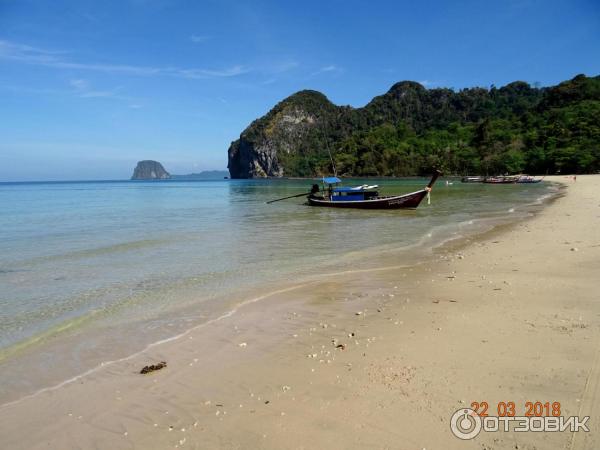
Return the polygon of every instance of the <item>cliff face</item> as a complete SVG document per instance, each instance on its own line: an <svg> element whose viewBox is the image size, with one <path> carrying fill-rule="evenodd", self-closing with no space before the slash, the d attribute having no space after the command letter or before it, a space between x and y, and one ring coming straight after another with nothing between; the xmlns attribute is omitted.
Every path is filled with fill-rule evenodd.
<svg viewBox="0 0 600 450"><path fill-rule="evenodd" d="M228 151L228 168L232 178L280 177L285 175L284 166L286 159L303 154L311 135L320 130L327 121L327 117L339 109L322 94L315 91L300 91L276 105L267 115L253 122L241 133L240 138L232 143Z"/></svg>
<svg viewBox="0 0 600 450"><path fill-rule="evenodd" d="M171 178L170 174L165 170L161 163L156 161L148 160L144 160L138 162L134 170L131 180L148 180L163 179L167 179Z"/></svg>

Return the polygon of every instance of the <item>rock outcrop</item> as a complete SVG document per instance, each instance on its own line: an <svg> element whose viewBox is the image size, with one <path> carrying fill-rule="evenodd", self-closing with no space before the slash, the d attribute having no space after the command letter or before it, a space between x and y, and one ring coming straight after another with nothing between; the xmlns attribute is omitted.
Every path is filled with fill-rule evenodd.
<svg viewBox="0 0 600 450"><path fill-rule="evenodd" d="M310 145L311 141L310 136L320 129L326 121L326 117L335 112L338 108L319 92L306 90L298 92L279 103L265 116L255 121L242 132L239 139L232 143L228 151L228 168L232 178L278 177L284 176L284 161L302 154Z"/></svg>
<svg viewBox="0 0 600 450"><path fill-rule="evenodd" d="M134 170L131 180L151 180L170 179L171 175L165 170L161 163L151 160L144 160L138 162Z"/></svg>

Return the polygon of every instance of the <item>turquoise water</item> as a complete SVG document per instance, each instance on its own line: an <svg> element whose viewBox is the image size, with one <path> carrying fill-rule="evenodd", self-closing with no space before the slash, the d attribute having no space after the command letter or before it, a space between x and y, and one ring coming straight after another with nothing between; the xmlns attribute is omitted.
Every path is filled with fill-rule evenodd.
<svg viewBox="0 0 600 450"><path fill-rule="evenodd" d="M88 369L90 365L123 356L226 311L249 290L329 272L375 263L384 256L402 262L411 261L445 240L476 232L494 220L518 219L527 213L533 204L557 190L549 184L496 186L437 182L430 206L425 202L415 211L367 211L304 207L302 197L267 205L264 201L310 190L310 180L226 180L214 181L0 183L0 403ZM410 192L424 187L426 179L352 180L357 183L380 184L382 193ZM44 377L23 376L22 369L43 360L51 363Z"/></svg>

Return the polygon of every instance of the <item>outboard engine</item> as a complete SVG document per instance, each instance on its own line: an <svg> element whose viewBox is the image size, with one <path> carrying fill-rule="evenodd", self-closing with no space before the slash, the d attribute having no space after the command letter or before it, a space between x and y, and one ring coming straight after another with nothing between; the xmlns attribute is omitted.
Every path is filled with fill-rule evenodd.
<svg viewBox="0 0 600 450"><path fill-rule="evenodd" d="M317 184L313 184L311 189L310 194L313 195L319 192L320 190L319 185Z"/></svg>

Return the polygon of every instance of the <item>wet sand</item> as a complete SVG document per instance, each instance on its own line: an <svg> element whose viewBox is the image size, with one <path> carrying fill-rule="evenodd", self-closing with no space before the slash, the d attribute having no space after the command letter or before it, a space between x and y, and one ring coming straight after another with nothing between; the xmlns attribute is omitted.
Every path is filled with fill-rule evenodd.
<svg viewBox="0 0 600 450"><path fill-rule="evenodd" d="M600 447L600 389L600 307L597 278L600 271L600 176L579 176L576 183L562 177L554 179L566 184L565 194L534 217L511 226L500 227L474 240L445 246L422 265L351 272L283 290L241 307L235 314L194 329L175 340L158 345L134 357L111 364L63 386L0 408L0 435L3 449L148 448L381 449L591 449ZM450 433L450 418L455 411L474 402L488 402L493 416L498 402L514 401L519 415L524 415L526 401L560 402L563 415L591 416L589 433L482 433L472 441L461 441ZM144 365L167 361L167 368L145 375L138 373Z"/></svg>

